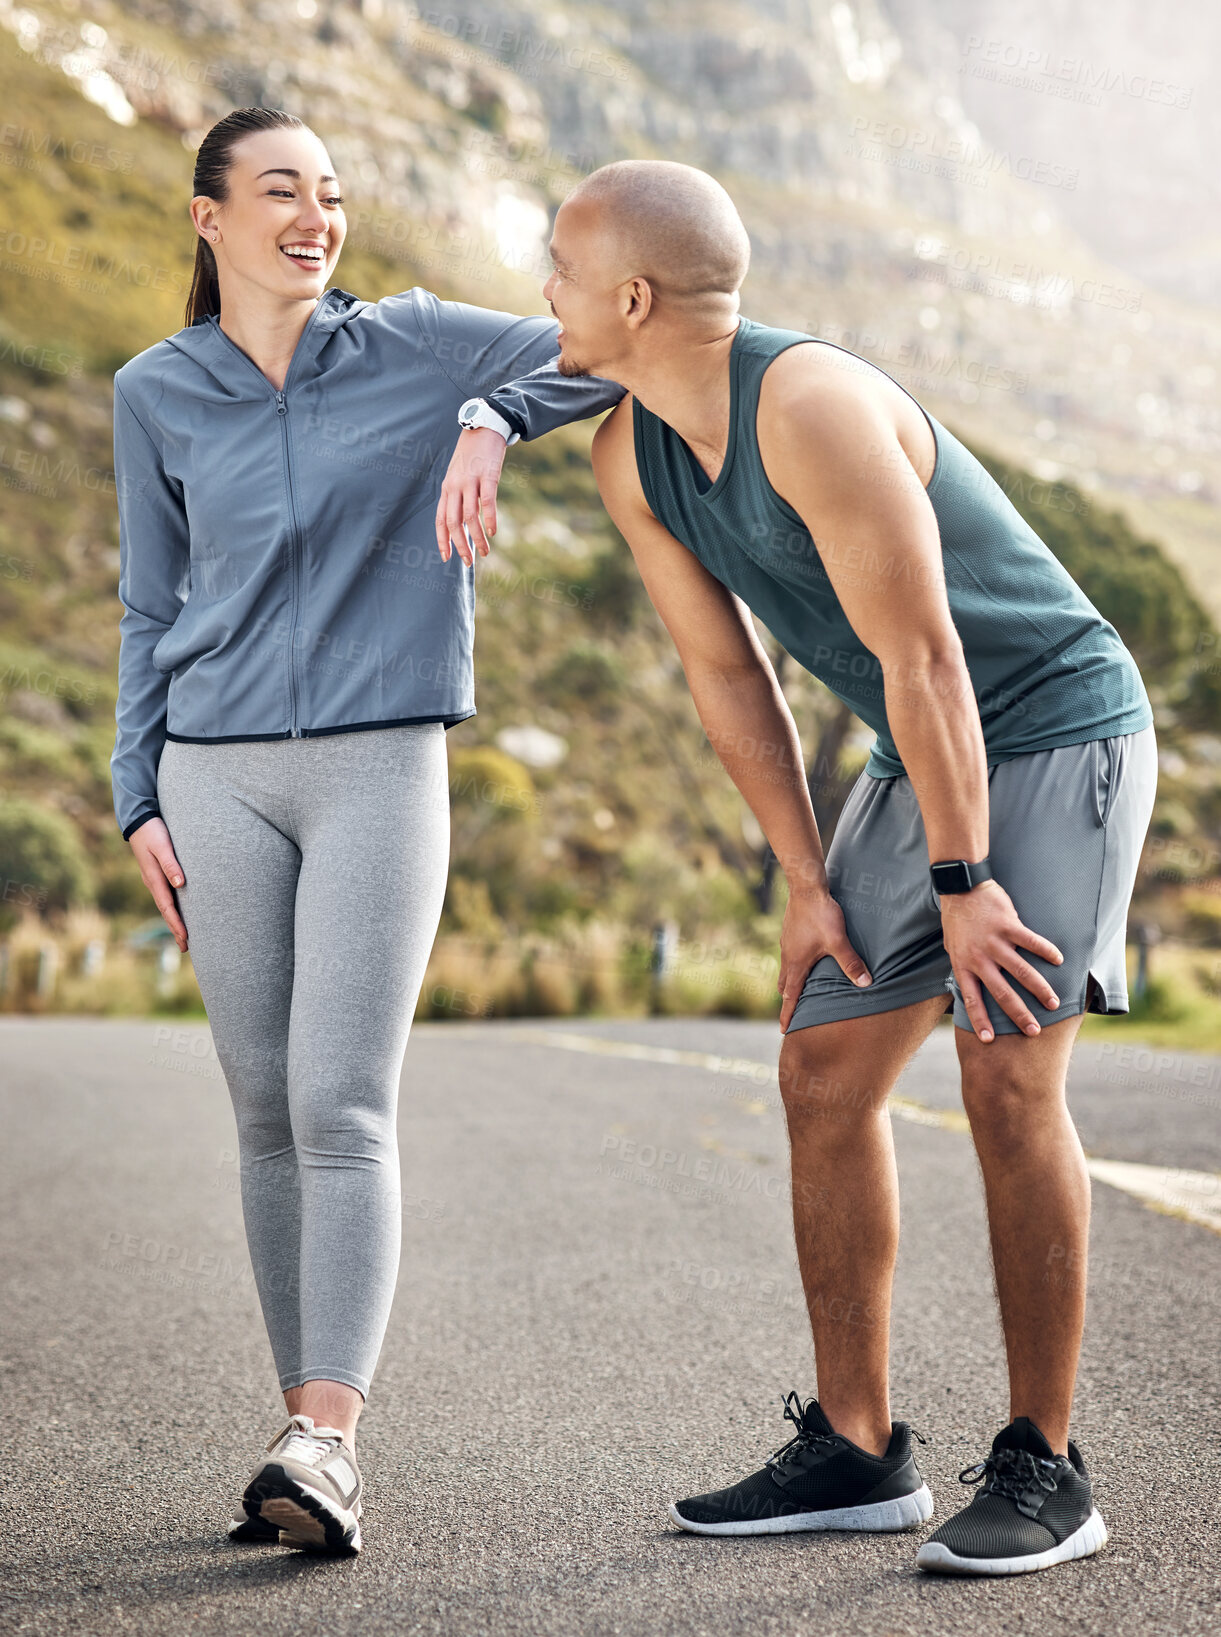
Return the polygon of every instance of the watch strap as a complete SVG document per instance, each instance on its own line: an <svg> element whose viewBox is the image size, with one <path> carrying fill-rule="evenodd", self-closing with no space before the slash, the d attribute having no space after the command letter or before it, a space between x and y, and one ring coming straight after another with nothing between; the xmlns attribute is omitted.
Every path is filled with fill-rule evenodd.
<svg viewBox="0 0 1221 1637"><path fill-rule="evenodd" d="M466 401L459 410L459 423L465 429L485 428L497 431L506 441L506 446L518 441L520 435L503 415L483 398L479 398Z"/></svg>

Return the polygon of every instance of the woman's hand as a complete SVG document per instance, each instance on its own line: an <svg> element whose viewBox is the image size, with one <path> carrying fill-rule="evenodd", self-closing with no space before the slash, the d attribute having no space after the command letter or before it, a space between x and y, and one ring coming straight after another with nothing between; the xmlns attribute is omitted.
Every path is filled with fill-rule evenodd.
<svg viewBox="0 0 1221 1637"><path fill-rule="evenodd" d="M965 893L941 895L943 938L972 1028L981 1041L991 1041L994 1033L982 996L981 979L1004 1012L1027 1034L1039 1034L1040 1027L1019 993L1007 982L1003 967L1050 1010L1057 1010L1061 1002L1047 979L1018 952L1019 945L1054 963L1063 962L1063 955L1052 942L1023 925L1009 896L995 879L988 879Z"/></svg>
<svg viewBox="0 0 1221 1637"><path fill-rule="evenodd" d="M185 952L188 945L187 930L179 914L170 888L184 885L184 873L176 857L167 827L161 818L155 816L142 824L131 835L129 843L139 863L143 879L153 898L159 911L173 934L179 950Z"/></svg>
<svg viewBox="0 0 1221 1637"><path fill-rule="evenodd" d="M862 979L872 981L865 964L848 939L842 908L828 892L814 893L795 892L791 889L781 931L778 989L783 1000L779 1020L781 1033L786 1031L809 973L818 960L827 955L833 956L847 977L855 983Z"/></svg>
<svg viewBox="0 0 1221 1637"><path fill-rule="evenodd" d="M476 548L484 557L490 551L489 537L496 533L496 495L507 446L506 438L492 428L464 429L460 434L445 477L436 514L436 537L442 561L449 561L453 543L464 563L471 566L473 558L463 525L469 528ZM480 511L487 513L486 533Z"/></svg>

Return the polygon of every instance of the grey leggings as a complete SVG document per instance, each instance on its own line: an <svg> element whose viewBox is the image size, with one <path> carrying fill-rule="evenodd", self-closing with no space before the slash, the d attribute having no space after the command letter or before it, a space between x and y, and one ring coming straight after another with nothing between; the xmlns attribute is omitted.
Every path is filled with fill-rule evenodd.
<svg viewBox="0 0 1221 1637"><path fill-rule="evenodd" d="M449 802L445 727L429 722L294 739L201 744L166 741L157 773L160 807L186 880L175 896L236 1118L244 1220L255 1279L282 1390L319 1378L345 1382L366 1396L388 1322L401 1252L401 1202L396 1120L398 1086L410 1025L440 916L448 868Z"/></svg>

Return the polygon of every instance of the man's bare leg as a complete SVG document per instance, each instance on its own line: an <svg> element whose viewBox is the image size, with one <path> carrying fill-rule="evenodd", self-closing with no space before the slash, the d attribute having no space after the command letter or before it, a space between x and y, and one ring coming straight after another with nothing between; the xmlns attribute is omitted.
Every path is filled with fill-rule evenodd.
<svg viewBox="0 0 1221 1637"><path fill-rule="evenodd" d="M1024 1415L1036 1424L1056 1454L1066 1454L1070 1412L1084 1320L1091 1185L1081 1145L1065 1101L1066 1066L1083 1018L1078 1015L1044 1027L1038 1035L1002 1034L984 1044L973 1033L954 1027L962 1078L962 1093L983 1175L995 1275L1010 1377L1010 1420Z"/></svg>
<svg viewBox="0 0 1221 1637"><path fill-rule="evenodd" d="M834 1430L876 1455L886 1450L891 1431L888 1385L889 1317L899 1230L898 1180L886 1101L902 1070L947 1007L947 995L869 1016L814 1025L785 1035L778 1069L790 1136L796 1249L813 1332L819 1402Z"/></svg>

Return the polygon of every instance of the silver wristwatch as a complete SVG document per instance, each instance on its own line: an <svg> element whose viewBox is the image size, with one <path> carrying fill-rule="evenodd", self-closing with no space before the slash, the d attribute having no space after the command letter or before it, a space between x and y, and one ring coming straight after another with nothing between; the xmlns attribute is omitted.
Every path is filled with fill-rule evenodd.
<svg viewBox="0 0 1221 1637"><path fill-rule="evenodd" d="M482 398L472 398L463 403L458 413L459 424L464 429L488 428L499 433L506 439L506 447L519 440L520 434L513 430L508 421Z"/></svg>

